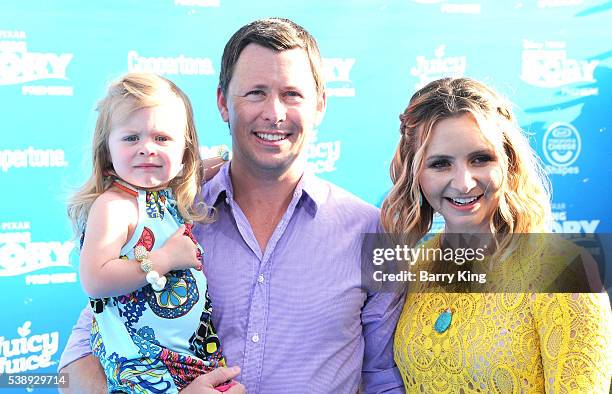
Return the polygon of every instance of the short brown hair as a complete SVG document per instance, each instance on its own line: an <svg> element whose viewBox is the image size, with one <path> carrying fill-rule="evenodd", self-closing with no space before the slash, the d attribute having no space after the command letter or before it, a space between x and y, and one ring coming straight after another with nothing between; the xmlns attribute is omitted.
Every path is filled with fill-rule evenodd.
<svg viewBox="0 0 612 394"><path fill-rule="evenodd" d="M240 28L230 39L224 49L219 80L219 87L225 96L232 76L234 68L243 49L248 45L252 43L277 51L281 51L300 48L305 50L309 59L312 73L315 83L317 93L320 97L324 91L324 83L322 73L322 64L319 49L315 39L302 27L289 19L279 18L268 18L254 21Z"/></svg>

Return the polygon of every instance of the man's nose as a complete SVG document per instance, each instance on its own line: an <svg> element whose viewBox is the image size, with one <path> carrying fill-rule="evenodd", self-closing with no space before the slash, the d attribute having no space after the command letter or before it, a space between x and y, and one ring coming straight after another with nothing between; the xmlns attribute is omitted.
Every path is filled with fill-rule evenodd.
<svg viewBox="0 0 612 394"><path fill-rule="evenodd" d="M264 108L262 114L263 119L273 124L278 124L286 120L287 109L285 104L279 97L275 96L269 96L264 104Z"/></svg>

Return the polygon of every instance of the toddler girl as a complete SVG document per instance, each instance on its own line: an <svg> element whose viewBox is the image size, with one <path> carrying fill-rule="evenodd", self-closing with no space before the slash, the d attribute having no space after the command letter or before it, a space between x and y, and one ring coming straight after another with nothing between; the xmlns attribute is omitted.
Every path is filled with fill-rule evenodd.
<svg viewBox="0 0 612 394"><path fill-rule="evenodd" d="M199 152L191 105L185 94L171 81L153 74L130 73L111 85L106 96L98 104L98 117L93 139L93 174L70 202L68 212L75 228L81 236L80 274L81 281L95 314L91 340L93 352L100 360L106 373L109 392L178 392L198 376L225 364L219 341L211 321L211 305L207 290L207 281L202 272L202 251L191 233L192 221L210 222L209 207L193 205L202 179Z"/></svg>

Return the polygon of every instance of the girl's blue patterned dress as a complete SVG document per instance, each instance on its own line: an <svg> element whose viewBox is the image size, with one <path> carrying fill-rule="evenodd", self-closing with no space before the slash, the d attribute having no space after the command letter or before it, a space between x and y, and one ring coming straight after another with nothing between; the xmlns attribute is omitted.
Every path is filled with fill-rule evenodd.
<svg viewBox="0 0 612 394"><path fill-rule="evenodd" d="M183 388L198 376L225 364L221 351L219 340L212 325L211 314L212 309L207 290L207 280L203 273L194 269L172 271L166 274L167 284L163 290L156 292L148 285L127 295L90 300L94 315L91 338L93 352L100 360L106 374L109 392L114 391L133 393L174 393ZM121 258L126 259L126 264L134 264L134 249L138 245L143 245L150 251L159 248L184 222L178 211L171 189L156 191L137 190L117 180L115 184L138 199L139 220L133 236L121 249ZM187 224L186 234L196 243L200 259L201 249L191 234L191 225Z"/></svg>

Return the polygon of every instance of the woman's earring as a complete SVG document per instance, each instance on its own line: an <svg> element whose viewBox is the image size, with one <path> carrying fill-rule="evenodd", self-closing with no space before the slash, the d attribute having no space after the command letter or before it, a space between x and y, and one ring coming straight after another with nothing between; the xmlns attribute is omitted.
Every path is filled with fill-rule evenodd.
<svg viewBox="0 0 612 394"><path fill-rule="evenodd" d="M419 206L422 207L423 205L423 197L422 193L419 193Z"/></svg>

